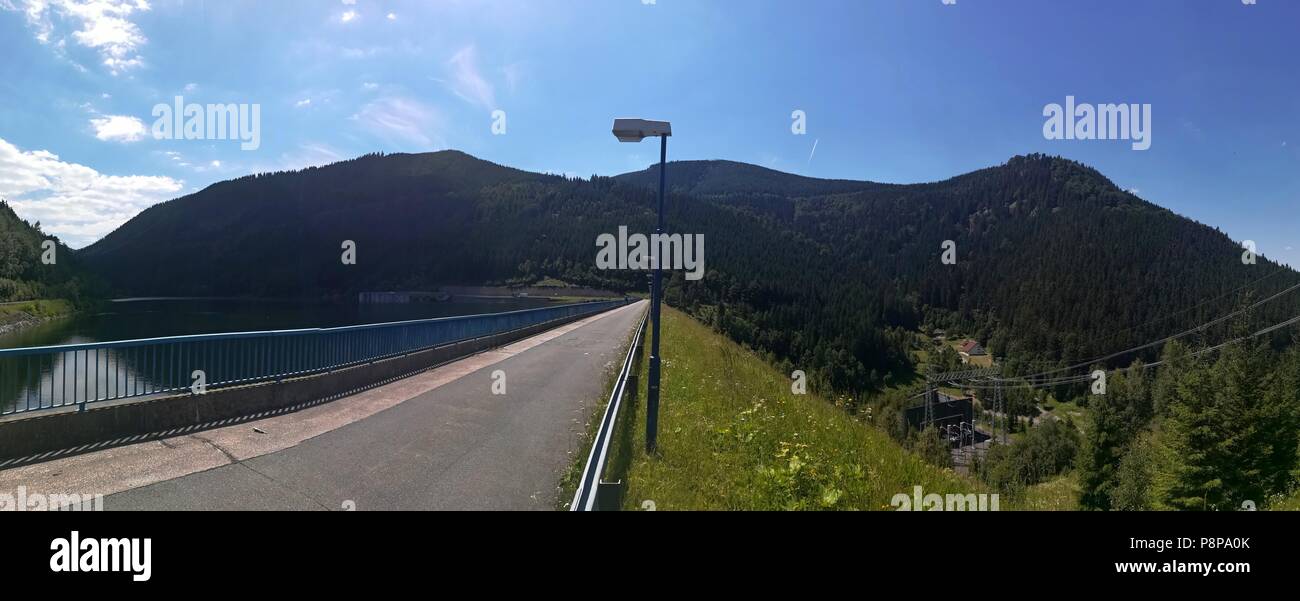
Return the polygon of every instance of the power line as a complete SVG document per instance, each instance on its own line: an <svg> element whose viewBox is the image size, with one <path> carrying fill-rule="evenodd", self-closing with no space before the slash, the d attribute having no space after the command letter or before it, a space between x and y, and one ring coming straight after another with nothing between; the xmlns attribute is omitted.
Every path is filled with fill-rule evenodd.
<svg viewBox="0 0 1300 601"><path fill-rule="evenodd" d="M1264 328L1253 333L1230 340L1189 353L1186 357L1197 357L1220 350L1228 346L1259 337L1296 324L1300 323L1300 314L1291 318ZM1080 375L1064 377L1049 383L1033 382L1019 378L1007 378L1002 380L1003 385L1010 385L1014 387L1036 389L1053 387L1070 383L1084 383L1092 379L1092 374L1080 374ZM1162 365L1165 360L1158 360L1153 362L1116 369L1110 372L1124 372L1136 370L1144 370ZM995 386L970 384L962 387L976 390L993 390Z"/></svg>
<svg viewBox="0 0 1300 601"><path fill-rule="evenodd" d="M1201 331L1270 302L1300 288L1300 284L1295 284L1271 296L1246 307L1232 312L1185 331L1135 347L1066 367L1045 371L1030 375L999 379L1005 383L1018 383L1016 387L1047 388L1091 381L1092 372L1046 378L1041 377L1048 375L1090 366L1099 361L1104 361L1140 350L1144 350ZM1184 310L1186 312L1208 303L1256 284L1285 270L1280 269L1249 284ZM1300 321L1300 315L1293 318L1266 328L1248 337L1254 337L1275 331ZM1244 337L1198 351L1188 356L1196 356L1213 351L1246 338ZM988 386L963 385L967 388L988 390L994 387ZM1160 365L1161 360L1139 366L1143 369ZM923 396L925 391L907 398L912 399ZM944 383L956 383L960 380L945 380ZM1131 367L1112 371L1128 371Z"/></svg>
<svg viewBox="0 0 1300 601"><path fill-rule="evenodd" d="M1217 296L1200 302L1195 305L1166 314L1138 325L1122 329L1110 335L1095 341L1097 344L1110 341L1125 333L1134 332L1151 325L1195 310L1204 306L1218 301L1252 287L1279 274L1294 271L1284 266L1282 266L1267 275ZM1042 365L1054 362L1040 360L1028 363L1031 365Z"/></svg>
<svg viewBox="0 0 1300 601"><path fill-rule="evenodd" d="M1246 312L1253 310L1263 305L1300 288L1300 282L1247 307L1237 310L1185 331L1156 340L1128 349L1088 360L1074 365L1018 377L1024 380L1032 380L1043 376L1091 366L1096 363L1108 360L1138 351L1154 347L1185 336L1199 332Z"/></svg>

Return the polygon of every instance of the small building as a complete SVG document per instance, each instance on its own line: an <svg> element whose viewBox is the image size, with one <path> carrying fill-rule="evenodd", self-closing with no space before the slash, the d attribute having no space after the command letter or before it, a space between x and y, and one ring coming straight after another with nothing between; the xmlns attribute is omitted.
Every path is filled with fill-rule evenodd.
<svg viewBox="0 0 1300 601"><path fill-rule="evenodd" d="M955 429L959 423L972 423L974 414L973 405L973 399L969 397L955 397L945 393L936 391L933 409L934 426L942 431L945 426L952 425ZM923 427L925 415L924 399L920 405L905 409L905 419L912 428L919 430Z"/></svg>
<svg viewBox="0 0 1300 601"><path fill-rule="evenodd" d="M976 341L967 339L958 345L958 352L962 359L963 363L970 363L972 358L979 357L986 357L988 354L984 348Z"/></svg>

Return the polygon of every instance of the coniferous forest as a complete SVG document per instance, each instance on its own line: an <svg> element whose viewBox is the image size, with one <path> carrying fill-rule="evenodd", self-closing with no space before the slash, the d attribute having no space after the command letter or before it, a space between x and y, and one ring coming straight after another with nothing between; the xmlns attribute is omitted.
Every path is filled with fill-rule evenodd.
<svg viewBox="0 0 1300 601"><path fill-rule="evenodd" d="M0 303L52 298L66 299L78 304L104 292L96 284L96 279L85 271L72 251L55 238L42 233L40 223L32 224L20 219L6 202L0 199ZM43 258L51 259L48 263Z"/></svg>

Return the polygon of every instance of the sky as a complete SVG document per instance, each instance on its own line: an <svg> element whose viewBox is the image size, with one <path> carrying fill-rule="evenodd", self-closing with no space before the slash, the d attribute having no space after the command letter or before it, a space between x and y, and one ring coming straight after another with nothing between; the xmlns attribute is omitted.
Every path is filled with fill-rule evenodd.
<svg viewBox="0 0 1300 601"><path fill-rule="evenodd" d="M320 165L373 152L416 152L455 149L521 169L586 177L643 169L657 160L657 144L619 144L609 132L615 116L671 120L670 160L730 159L810 176L907 183L941 180L1037 151L1085 162L1141 197L1255 244L1261 255L1300 265L1300 2L1274 0L1109 0L1057 2L1014 0L0 0L0 193L18 213L77 248L92 243L148 206L242 175ZM1151 105L1150 148L1136 151L1129 140L1047 139L1044 108L1071 95L1078 103ZM238 105L259 114L257 139L192 139L159 131L157 105L174 105L178 96L184 105ZM802 134L794 130L796 110L804 116Z"/></svg>

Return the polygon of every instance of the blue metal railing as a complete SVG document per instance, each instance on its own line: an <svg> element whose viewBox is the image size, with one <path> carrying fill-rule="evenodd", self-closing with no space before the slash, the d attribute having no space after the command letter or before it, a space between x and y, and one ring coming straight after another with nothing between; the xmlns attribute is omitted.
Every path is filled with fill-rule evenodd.
<svg viewBox="0 0 1300 601"><path fill-rule="evenodd" d="M208 389L271 381L329 371L568 318L595 314L628 303L622 299L565 305L499 313L330 328L213 334L0 350L0 415L12 414L75 405L191 390L198 376Z"/></svg>

